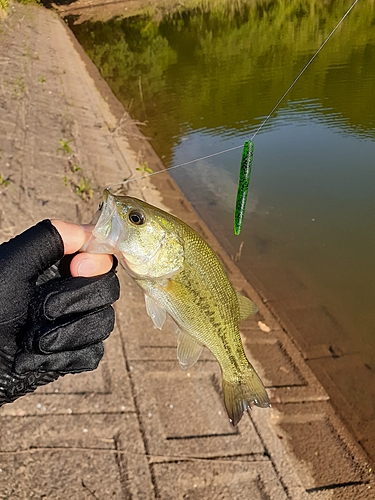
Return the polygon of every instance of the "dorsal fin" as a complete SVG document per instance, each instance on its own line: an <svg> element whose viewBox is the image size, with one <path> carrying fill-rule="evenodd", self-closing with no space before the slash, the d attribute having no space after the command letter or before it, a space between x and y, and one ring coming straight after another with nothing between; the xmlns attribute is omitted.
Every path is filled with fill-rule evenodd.
<svg viewBox="0 0 375 500"><path fill-rule="evenodd" d="M249 299L241 294L237 291L236 291L239 307L240 318L239 320L240 322L246 319L257 312L258 312L258 307Z"/></svg>

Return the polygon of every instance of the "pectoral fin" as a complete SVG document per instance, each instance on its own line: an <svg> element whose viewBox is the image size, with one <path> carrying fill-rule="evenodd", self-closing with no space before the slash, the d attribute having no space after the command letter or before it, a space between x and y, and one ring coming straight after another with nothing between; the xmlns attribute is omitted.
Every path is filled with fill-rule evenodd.
<svg viewBox="0 0 375 500"><path fill-rule="evenodd" d="M151 318L155 325L158 329L162 329L166 319L166 310L161 307L150 297L146 294L145 295L145 301L147 313Z"/></svg>
<svg viewBox="0 0 375 500"><path fill-rule="evenodd" d="M240 318L239 320L240 322L246 319L257 312L258 312L258 307L249 299L238 292L236 291L239 307Z"/></svg>
<svg viewBox="0 0 375 500"><path fill-rule="evenodd" d="M188 333L184 331L180 331L178 339L177 356L180 365L183 370L187 369L191 367L199 358L203 349L203 345L199 343Z"/></svg>

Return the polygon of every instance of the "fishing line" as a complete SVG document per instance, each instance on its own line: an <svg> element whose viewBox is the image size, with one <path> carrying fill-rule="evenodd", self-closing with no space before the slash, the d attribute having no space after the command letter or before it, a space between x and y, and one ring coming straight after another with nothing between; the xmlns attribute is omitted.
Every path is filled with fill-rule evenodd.
<svg viewBox="0 0 375 500"><path fill-rule="evenodd" d="M245 212L249 186L252 164L254 149L254 145L253 140L264 126L281 103L310 65L340 26L359 0L355 0L314 54L299 73L291 84L277 102L256 130L249 140L245 141L244 145L239 145L175 165L166 169L155 172L131 179L125 181L116 185L122 184L123 185L136 180L140 180L194 163L233 151L242 148L242 157L239 175L238 185L235 208L234 221L234 234L239 235L241 231ZM111 189L112 185L107 189Z"/></svg>
<svg viewBox="0 0 375 500"><path fill-rule="evenodd" d="M337 30L348 15L358 2L360 0L355 0L334 28L326 38L321 45L310 59L278 101L251 137L250 140L253 140L254 138L264 126L286 96L294 86L316 57L329 40ZM197 162L230 152L239 149L243 148L243 144L226 149L178 164L162 170L127 180L122 183L115 183L112 185L125 184L134 181L143 179L185 166Z"/></svg>
<svg viewBox="0 0 375 500"><path fill-rule="evenodd" d="M355 0L354 2L347 11L341 19L336 26L326 38L318 49L315 53L300 72L292 83L279 100L252 136L250 140L253 140L254 138L263 127L268 120L281 103L286 96L297 82L299 79L329 40L352 10L359 0Z"/></svg>
<svg viewBox="0 0 375 500"><path fill-rule="evenodd" d="M235 235L239 235L241 231L245 213L251 173L254 150L254 146L253 139L262 128L286 96L322 49L354 7L358 0L355 0L354 2L331 32L326 38L318 49L300 72L295 79L260 125L253 135L250 140L246 141L243 146L242 157L238 182L234 219L234 231Z"/></svg>

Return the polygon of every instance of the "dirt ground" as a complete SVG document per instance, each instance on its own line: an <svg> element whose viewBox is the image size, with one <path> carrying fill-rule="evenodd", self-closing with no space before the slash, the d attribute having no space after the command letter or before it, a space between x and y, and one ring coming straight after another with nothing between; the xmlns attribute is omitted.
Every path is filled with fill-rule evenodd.
<svg viewBox="0 0 375 500"><path fill-rule="evenodd" d="M144 181L132 183L130 193L171 211L200 232L220 256L234 285L259 305L259 313L244 323L241 331L246 351L266 384L273 405L270 410L255 409L243 418L237 429L231 427L223 409L218 365L208 352L188 373L180 371L176 358L176 340L170 323L162 332L155 330L146 314L142 293L125 274L121 275L121 297L116 306L116 328L106 343L105 356L97 371L64 378L0 409L0 499L109 499L260 499L282 500L373 499L374 480L368 458L333 410L328 397L288 335L232 261L223 251L208 228L199 218L168 174L155 176L152 183ZM145 159L154 171L163 167L148 143L112 94L59 17L43 8L16 4L0 28L0 241L4 241L43 218L60 218L78 223L90 221L99 201L102 188L139 174L136 169Z"/></svg>
<svg viewBox="0 0 375 500"><path fill-rule="evenodd" d="M77 0L73 2L69 0L43 0L43 4L54 9L62 16L74 16L77 23L81 23L87 20L96 20L105 21L117 16L126 17L135 16L140 14L149 13L155 16L162 16L163 13L173 11L184 6L193 7L201 3L201 0L117 0L110 1L94 0Z"/></svg>

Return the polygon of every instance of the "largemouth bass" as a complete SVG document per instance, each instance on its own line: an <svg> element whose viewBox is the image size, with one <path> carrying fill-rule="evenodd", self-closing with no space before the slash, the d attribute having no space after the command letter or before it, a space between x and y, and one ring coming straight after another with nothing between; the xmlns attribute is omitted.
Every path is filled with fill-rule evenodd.
<svg viewBox="0 0 375 500"><path fill-rule="evenodd" d="M257 307L247 298L235 291L219 259L207 243L189 226L174 216L133 197L113 195L105 189L100 217L84 250L95 253L114 253L127 272L144 291L147 312L159 330L163 327L167 313L172 317L179 330L177 356L181 367L186 370L197 361L205 345L210 350L220 364L222 375L222 388L226 410L232 424L237 425L245 411L254 404L260 407L270 407L269 398L262 382L245 355L239 332L239 322L257 311Z"/></svg>

